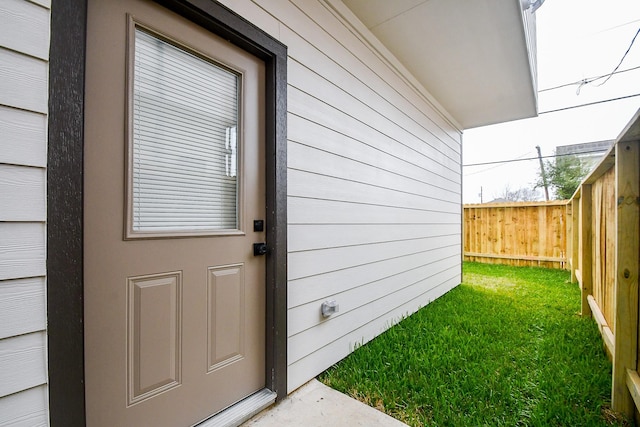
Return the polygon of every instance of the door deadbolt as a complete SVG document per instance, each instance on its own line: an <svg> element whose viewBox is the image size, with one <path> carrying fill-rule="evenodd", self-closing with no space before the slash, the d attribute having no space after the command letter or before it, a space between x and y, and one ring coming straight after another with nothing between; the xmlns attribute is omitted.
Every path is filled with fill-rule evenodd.
<svg viewBox="0 0 640 427"><path fill-rule="evenodd" d="M261 256L266 254L267 252L267 247L266 243L254 243L253 246L253 250L254 256Z"/></svg>

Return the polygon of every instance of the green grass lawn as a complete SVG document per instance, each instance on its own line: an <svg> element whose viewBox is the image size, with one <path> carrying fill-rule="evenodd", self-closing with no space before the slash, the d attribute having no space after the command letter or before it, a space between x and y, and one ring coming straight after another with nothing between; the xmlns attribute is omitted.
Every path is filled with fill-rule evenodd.
<svg viewBox="0 0 640 427"><path fill-rule="evenodd" d="M566 271L537 268L527 268L465 263L463 284L396 325L319 376L321 382L379 409L412 426L603 426L628 424L610 411L611 365L604 352L601 338L593 319L579 317L580 295L578 287L569 283L569 275Z"/></svg>

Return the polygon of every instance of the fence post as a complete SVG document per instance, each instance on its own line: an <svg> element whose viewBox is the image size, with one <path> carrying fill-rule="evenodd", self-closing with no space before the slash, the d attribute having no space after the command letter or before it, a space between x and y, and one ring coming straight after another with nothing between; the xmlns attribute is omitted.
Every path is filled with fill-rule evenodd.
<svg viewBox="0 0 640 427"><path fill-rule="evenodd" d="M615 349L613 368L612 395L612 409L633 418L635 411L635 405L626 383L627 370L637 371L638 339L638 292L640 217L640 141L621 142L616 143L615 152L616 202L617 202L616 274L615 284L616 306L614 331Z"/></svg>
<svg viewBox="0 0 640 427"><path fill-rule="evenodd" d="M583 184L581 190L579 224L579 235L580 259L579 263L580 269L581 309L581 316L591 316L591 309L589 305L587 297L593 294L592 273L592 200L592 189L590 184Z"/></svg>
<svg viewBox="0 0 640 427"><path fill-rule="evenodd" d="M572 255L573 251L572 244L573 229L572 210L573 203L569 200L565 208L565 212L564 216L566 225L565 246L565 254L566 262L564 265L566 270L568 270L571 274L571 283L574 283L574 276L572 262Z"/></svg>
<svg viewBox="0 0 640 427"><path fill-rule="evenodd" d="M571 200L572 210L572 227L571 244L572 252L566 256L571 258L571 282L576 283L578 282L576 270L579 270L579 254L580 250L579 245L579 239L580 229L579 225L580 209L580 199L575 197Z"/></svg>

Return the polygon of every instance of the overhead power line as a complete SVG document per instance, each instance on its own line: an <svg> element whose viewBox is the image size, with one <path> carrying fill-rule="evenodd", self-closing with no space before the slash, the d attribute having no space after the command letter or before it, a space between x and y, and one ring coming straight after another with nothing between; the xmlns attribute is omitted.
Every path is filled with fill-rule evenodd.
<svg viewBox="0 0 640 427"><path fill-rule="evenodd" d="M607 149L596 150L586 151L578 153L559 154L536 157L522 158L495 161L478 163L462 165L464 167L468 167L488 165L504 163L520 162L521 161L537 160L540 158L544 159L549 158L555 158L560 157L580 155L584 154L601 153L607 151Z"/></svg>
<svg viewBox="0 0 640 427"><path fill-rule="evenodd" d="M497 164L489 167L480 169L470 173L467 173L466 176L471 176L473 175L482 174L494 169L499 168L506 165L507 164ZM515 158L517 159L521 159L532 154L531 150L528 152L523 154Z"/></svg>
<svg viewBox="0 0 640 427"><path fill-rule="evenodd" d="M548 91L555 90L566 87L578 85L582 84L586 81L595 81L606 77L610 74L603 74L605 75L596 76L587 78L573 82L567 83L552 87L539 90L538 93L540 93ZM612 74L621 74L626 72L635 70L640 69L640 65L630 68L616 71Z"/></svg>
<svg viewBox="0 0 640 427"><path fill-rule="evenodd" d="M629 95L597 101L589 103L581 104L573 106L564 107L556 109L539 112L538 115L562 111L571 109L578 108L595 105L624 99L640 96L640 92L635 94Z"/></svg>
<svg viewBox="0 0 640 427"><path fill-rule="evenodd" d="M640 19L635 19L631 21L605 28L594 33L591 34L597 34L608 31L620 28L628 25L633 24L637 22L640 22Z"/></svg>
<svg viewBox="0 0 640 427"><path fill-rule="evenodd" d="M595 86L599 87L603 85L611 78L621 65L634 44L637 37L640 33L640 29L639 27L631 42L623 56L618 64L614 69L603 82Z"/></svg>
<svg viewBox="0 0 640 427"><path fill-rule="evenodd" d="M630 51L635 42L636 39L640 33L640 27L637 31L632 39L627 49L618 63L612 72L599 76L582 79L575 82L560 85L550 88L543 89L538 91L539 93L557 89L562 88L569 86L578 85L576 92L579 95L581 88L586 85L595 82L604 78L606 80L594 86L599 87L605 84L613 75L625 72L634 70L640 68L640 66L633 67L625 70L617 71Z"/></svg>

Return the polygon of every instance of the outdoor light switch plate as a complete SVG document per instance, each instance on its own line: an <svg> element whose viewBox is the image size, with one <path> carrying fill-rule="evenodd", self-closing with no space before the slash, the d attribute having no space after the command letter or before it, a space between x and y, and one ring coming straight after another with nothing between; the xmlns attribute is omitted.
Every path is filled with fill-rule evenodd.
<svg viewBox="0 0 640 427"><path fill-rule="evenodd" d="M323 301L321 308L322 316L326 318L330 316L335 313L339 312L339 307L338 303L334 300L329 300L324 302Z"/></svg>

